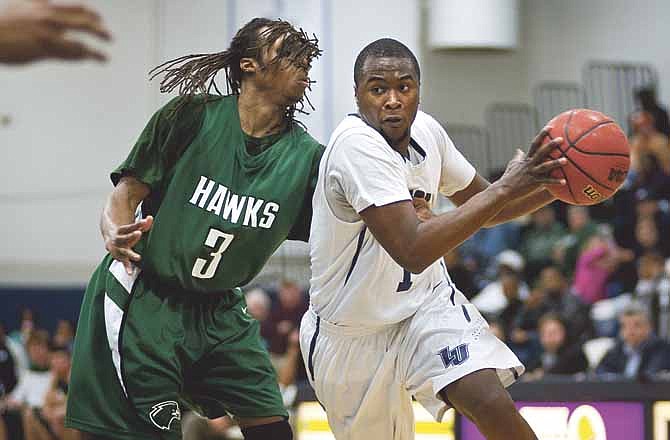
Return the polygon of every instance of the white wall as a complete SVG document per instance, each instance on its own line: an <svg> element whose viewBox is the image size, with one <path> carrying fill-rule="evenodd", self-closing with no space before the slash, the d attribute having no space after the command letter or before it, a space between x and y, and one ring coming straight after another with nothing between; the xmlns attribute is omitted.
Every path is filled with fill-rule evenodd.
<svg viewBox="0 0 670 440"><path fill-rule="evenodd" d="M113 2L96 0L87 2L100 11L114 34L114 44L99 44L110 56L109 64L84 63L76 66L57 62L46 62L23 68L0 67L0 112L11 117L11 124L0 128L0 281L25 281L64 279L85 280L90 269L103 255L97 224L103 201L110 188L108 172L124 155L137 136L150 112L153 98L146 80L146 73L154 61L154 31L156 21L153 1L117 0Z"/></svg>
<svg viewBox="0 0 670 440"><path fill-rule="evenodd" d="M670 0L644 0L633 2L629 0L522 0L521 41L518 49L511 52L476 52L432 51L424 47L423 67L424 77L422 102L425 109L435 114L444 122L483 125L485 108L493 101L511 101L531 103L533 87L544 80L581 81L583 66L590 60L649 63L653 64L659 72L661 101L670 106L670 59L668 48L670 37ZM424 33L427 22L424 14L422 21ZM421 42L425 46L425 34Z"/></svg>
<svg viewBox="0 0 670 440"><path fill-rule="evenodd" d="M529 99L527 66L527 56L524 20L522 12L519 47L512 51L483 51L463 50L455 51L433 50L427 46L428 38L428 16L431 12L427 0L422 5L422 35L421 39L423 56L422 71L422 108L432 114L442 122L484 126L484 111L492 101L513 102L524 102ZM522 1L522 11L526 7Z"/></svg>
<svg viewBox="0 0 670 440"><path fill-rule="evenodd" d="M638 1L622 0L527 0L526 5L526 19L528 62L528 79L531 87L541 80L562 80L581 81L582 69L587 61L596 60L650 63L659 71L660 98L666 105L670 105L670 54L668 48L670 40L670 0L642 0Z"/></svg>

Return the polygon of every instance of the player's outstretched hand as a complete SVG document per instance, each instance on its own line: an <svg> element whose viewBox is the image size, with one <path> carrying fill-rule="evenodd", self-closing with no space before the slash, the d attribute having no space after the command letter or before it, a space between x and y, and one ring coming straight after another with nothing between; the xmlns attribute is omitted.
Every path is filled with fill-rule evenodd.
<svg viewBox="0 0 670 440"><path fill-rule="evenodd" d="M515 156L508 164L504 174L497 183L506 187L510 192L512 199L522 197L531 193L538 189L543 185L557 184L566 185L565 179L557 179L550 176L551 172L567 163L567 158L551 159L550 153L564 141L560 136L546 143L542 143L549 133L546 129L538 134L532 143L529 152L525 154L521 150L517 150Z"/></svg>
<svg viewBox="0 0 670 440"><path fill-rule="evenodd" d="M119 226L115 231L110 231L105 240L105 248L111 254L113 258L121 262L124 266L128 274L132 274L134 267L133 263L141 261L141 256L132 249L139 241L144 233L148 232L153 224L153 216L148 216L131 224Z"/></svg>
<svg viewBox="0 0 670 440"><path fill-rule="evenodd" d="M105 62L106 56L101 52L68 35L69 31L80 31L108 41L111 37L109 32L105 27L99 14L85 6L77 5L55 5L46 0L11 0L7 6L0 10L0 62L15 64L19 64L51 58L67 60L78 60L91 59Z"/></svg>

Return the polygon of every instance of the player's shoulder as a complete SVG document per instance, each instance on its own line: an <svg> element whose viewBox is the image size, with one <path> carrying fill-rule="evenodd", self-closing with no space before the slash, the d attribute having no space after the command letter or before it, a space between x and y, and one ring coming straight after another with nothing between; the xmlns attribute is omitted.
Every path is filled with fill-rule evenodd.
<svg viewBox="0 0 670 440"><path fill-rule="evenodd" d="M343 145L345 149L350 148L379 148L384 150L388 150L388 145L382 136L373 128L364 122L358 115L350 114L341 121L334 131L330 138L329 147L334 148L336 145L340 150L340 145Z"/></svg>
<svg viewBox="0 0 670 440"><path fill-rule="evenodd" d="M213 105L223 104L227 98L218 95L202 94L194 94L192 95L180 95L171 99L157 111L159 118L172 122L184 118L200 118L203 116L206 106Z"/></svg>
<svg viewBox="0 0 670 440"><path fill-rule="evenodd" d="M287 135L295 142L302 153L306 153L311 156L321 156L326 147L317 140L302 126L298 123L294 122L291 129Z"/></svg>
<svg viewBox="0 0 670 440"><path fill-rule="evenodd" d="M431 133L444 131L444 129L442 126L434 117L427 113L420 110L418 110L416 117L412 126L413 130L417 129L424 130Z"/></svg>
<svg viewBox="0 0 670 440"><path fill-rule="evenodd" d="M226 97L218 95L206 94L191 94L187 95L180 95L171 99L164 105L163 110L168 110L180 107L187 107L191 108L196 106L200 106L204 104L225 103L234 99L231 97Z"/></svg>

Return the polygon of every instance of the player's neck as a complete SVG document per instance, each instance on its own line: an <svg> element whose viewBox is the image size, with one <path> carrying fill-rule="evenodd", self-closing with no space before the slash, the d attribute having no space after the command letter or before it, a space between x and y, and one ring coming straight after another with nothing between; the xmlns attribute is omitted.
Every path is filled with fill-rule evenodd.
<svg viewBox="0 0 670 440"><path fill-rule="evenodd" d="M387 139L388 144L395 150L399 152L403 157L409 157L409 153L410 137L408 134L406 137L398 141L392 142L391 140Z"/></svg>
<svg viewBox="0 0 670 440"><path fill-rule="evenodd" d="M285 109L265 99L263 95L251 92L246 92L243 90L238 99L238 108L241 126L244 133L250 136L259 138L280 132L285 128L286 124Z"/></svg>

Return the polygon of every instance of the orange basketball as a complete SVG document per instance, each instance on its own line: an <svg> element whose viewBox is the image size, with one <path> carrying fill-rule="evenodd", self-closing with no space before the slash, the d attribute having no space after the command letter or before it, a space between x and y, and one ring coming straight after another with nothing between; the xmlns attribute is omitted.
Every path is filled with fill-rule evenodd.
<svg viewBox="0 0 670 440"><path fill-rule="evenodd" d="M551 153L552 158L566 157L569 161L561 168L553 171L552 177L563 178L567 181L566 185L548 185L547 189L557 198L567 203L575 205L592 205L604 201L616 192L626 178L630 164L628 143L627 138L620 126L607 116L599 112L587 109L574 109L559 114L547 123L550 138L562 137L565 141Z"/></svg>

